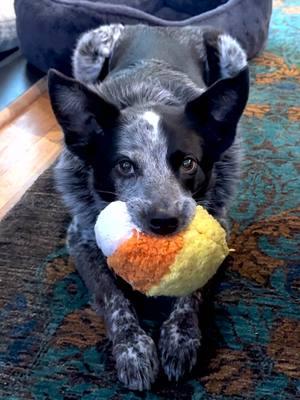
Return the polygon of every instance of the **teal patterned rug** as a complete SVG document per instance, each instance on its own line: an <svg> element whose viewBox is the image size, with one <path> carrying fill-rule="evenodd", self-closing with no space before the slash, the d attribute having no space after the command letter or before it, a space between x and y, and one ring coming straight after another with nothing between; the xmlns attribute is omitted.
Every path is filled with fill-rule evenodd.
<svg viewBox="0 0 300 400"><path fill-rule="evenodd" d="M0 400L34 399L43 400L119 400L158 400L162 399L221 400L233 399L280 400L300 398L300 243L299 190L300 148L299 144L300 96L299 48L300 6L297 0L275 0L268 45L265 52L251 63L252 86L249 104L243 120L245 136L245 152L244 171L237 200L232 212L233 231L231 245L237 250L229 259L208 292L207 299L200 312L203 332L203 347L198 364L190 377L176 385L168 383L162 375L150 392L138 393L128 391L117 381L103 322L90 307L87 292L64 248L65 227L68 218L52 188L51 169L41 177L0 225Z"/></svg>

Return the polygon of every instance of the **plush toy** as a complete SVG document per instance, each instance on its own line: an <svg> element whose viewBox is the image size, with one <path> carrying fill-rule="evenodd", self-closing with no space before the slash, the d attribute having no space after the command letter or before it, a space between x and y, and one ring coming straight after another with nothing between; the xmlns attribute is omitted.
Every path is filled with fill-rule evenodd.
<svg viewBox="0 0 300 400"><path fill-rule="evenodd" d="M187 228L178 234L165 236L154 236L143 233L132 223L125 203L120 201L111 202L100 214L95 225L95 232L97 243L107 258L107 263L112 270L130 284L133 288L149 296L183 296L191 293L206 284L209 279L213 276L229 252L227 244L225 231L217 221L201 206L197 206L195 216Z"/></svg>

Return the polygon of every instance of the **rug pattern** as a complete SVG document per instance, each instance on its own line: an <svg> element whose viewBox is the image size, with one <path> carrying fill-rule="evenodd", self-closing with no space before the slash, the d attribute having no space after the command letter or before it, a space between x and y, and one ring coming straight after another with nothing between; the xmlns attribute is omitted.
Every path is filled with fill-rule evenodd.
<svg viewBox="0 0 300 400"><path fill-rule="evenodd" d="M235 399L278 400L300 398L300 221L299 194L300 145L299 141L300 121L299 91L300 87L299 53L295 47L299 42L300 10L297 0L275 0L269 40L266 51L250 64L252 86L249 104L243 120L245 153L244 170L238 197L231 214L233 230L230 246L237 250L229 257L209 291L207 301L202 307L203 345L199 362L191 376L176 385L169 384L162 375L151 391L143 393L130 392L118 384L103 321L91 308L87 292L68 255L64 243L65 227L68 218L52 190L51 170L44 174L16 207L0 225L0 398L10 400L28 399L81 400L119 399L130 400L190 399L220 400Z"/></svg>

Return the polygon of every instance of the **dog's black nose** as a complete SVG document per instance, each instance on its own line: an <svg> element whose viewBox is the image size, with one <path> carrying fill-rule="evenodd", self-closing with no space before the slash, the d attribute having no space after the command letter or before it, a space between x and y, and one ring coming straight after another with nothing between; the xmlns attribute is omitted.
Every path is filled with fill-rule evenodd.
<svg viewBox="0 0 300 400"><path fill-rule="evenodd" d="M171 234L171 233L175 232L178 227L179 223L178 218L165 212L158 212L160 213L155 213L155 214L151 219L150 217L149 225L152 232L156 234L163 235Z"/></svg>

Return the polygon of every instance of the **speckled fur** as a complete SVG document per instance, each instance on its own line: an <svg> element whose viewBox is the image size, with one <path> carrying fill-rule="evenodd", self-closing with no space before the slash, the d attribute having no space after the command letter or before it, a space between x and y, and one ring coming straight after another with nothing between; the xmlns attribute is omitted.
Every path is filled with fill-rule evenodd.
<svg viewBox="0 0 300 400"><path fill-rule="evenodd" d="M94 190L92 169L66 146L62 154L56 169L56 181L73 218L68 231L68 243L70 254L74 257L77 269L93 297L93 303L96 310L104 316L108 329L108 335L112 342L118 377L129 389L140 390L149 389L157 376L160 358L162 367L169 379L178 380L195 365L201 341L201 335L198 325L198 316L199 296L190 296L177 300L169 317L162 325L158 347L159 357L153 340L140 327L135 311L117 284L115 278L106 265L105 259L96 245L93 230L97 215L108 203ZM133 27L124 27L118 24L103 27L87 33L81 37L74 53L73 68L75 78L84 83L94 92L123 109L135 107L140 110L138 120L134 121L132 114L128 116L131 124L141 124L141 116L155 104L180 105L198 96L206 89L205 85L199 87L186 76L166 63L154 61L150 62L147 69L143 64L130 67L125 73L107 77L104 82L96 82L105 59L109 57L120 37L127 32L132 32ZM240 140L238 134L235 142L222 156L213 169L210 184L205 195L197 200L218 218L227 227L227 212L234 193L239 174L240 152ZM210 28L187 27L182 29L172 28L156 28L175 38L182 43L193 45L200 59L204 62L208 60L209 39L213 44L215 53L223 53L218 46L219 33ZM227 74L241 66L231 66L237 61L244 63L244 54L237 44L223 37L221 42L227 59L220 62ZM141 207L145 204L142 199L137 199L135 207ZM163 196L164 189L156 187L157 196ZM143 121L143 129L148 129L146 125L148 121ZM234 43L234 50L230 51L230 43ZM174 183L173 190L178 187Z"/></svg>
<svg viewBox="0 0 300 400"><path fill-rule="evenodd" d="M199 327L198 314L199 304L201 300L200 294L196 295L180 298L175 302L173 310L168 319L162 324L159 342L160 357L162 368L169 379L178 381L184 374L191 371L197 360L197 355L201 342L201 333Z"/></svg>
<svg viewBox="0 0 300 400"><path fill-rule="evenodd" d="M86 83L96 83L103 64L106 58L109 57L117 40L120 36L124 28L120 23L107 26L107 25L102 26L97 29L86 32L79 40L73 55L73 75L79 80Z"/></svg>

